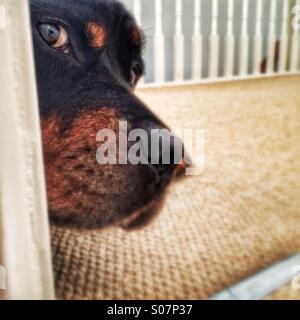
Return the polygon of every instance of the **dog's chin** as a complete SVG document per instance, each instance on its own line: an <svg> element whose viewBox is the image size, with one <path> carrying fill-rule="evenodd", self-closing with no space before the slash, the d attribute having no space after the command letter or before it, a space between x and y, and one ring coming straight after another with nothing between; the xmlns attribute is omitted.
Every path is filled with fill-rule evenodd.
<svg viewBox="0 0 300 320"><path fill-rule="evenodd" d="M166 189L164 193L157 196L147 205L137 210L116 225L127 231L134 231L139 230L148 225L157 217L161 210L163 206L166 192ZM177 181L185 177L185 168L188 166L184 162L183 165L178 166L171 179L170 180L169 185L173 180Z"/></svg>
<svg viewBox="0 0 300 320"><path fill-rule="evenodd" d="M130 215L118 223L118 226L127 231L134 231L139 230L148 225L157 217L159 213L163 206L164 198L165 197L158 197L160 198L155 199L149 203L149 204L134 212Z"/></svg>

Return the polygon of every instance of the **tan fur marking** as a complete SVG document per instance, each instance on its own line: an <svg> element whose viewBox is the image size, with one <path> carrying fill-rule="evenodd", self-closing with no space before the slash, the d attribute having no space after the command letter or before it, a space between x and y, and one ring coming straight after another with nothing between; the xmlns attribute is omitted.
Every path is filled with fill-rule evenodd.
<svg viewBox="0 0 300 320"><path fill-rule="evenodd" d="M48 201L50 209L60 212L72 212L74 216L79 215L83 208L88 213L97 202L102 190L99 182L103 174L103 166L98 165L96 158L96 152L99 144L96 140L96 136L99 130L107 128L114 130L117 134L119 117L114 110L102 109L101 110L88 112L78 116L74 121L70 129L62 137L60 134L60 122L58 118L54 116L44 120L41 122L43 143L46 175Z"/></svg>
<svg viewBox="0 0 300 320"><path fill-rule="evenodd" d="M140 27L135 26L137 27L134 27L131 34L132 42L136 44L140 44L141 42L141 32L139 28Z"/></svg>
<svg viewBox="0 0 300 320"><path fill-rule="evenodd" d="M90 45L95 48L100 48L104 46L106 38L106 31L104 27L99 24L95 22L89 22L87 26L87 35L89 42Z"/></svg>

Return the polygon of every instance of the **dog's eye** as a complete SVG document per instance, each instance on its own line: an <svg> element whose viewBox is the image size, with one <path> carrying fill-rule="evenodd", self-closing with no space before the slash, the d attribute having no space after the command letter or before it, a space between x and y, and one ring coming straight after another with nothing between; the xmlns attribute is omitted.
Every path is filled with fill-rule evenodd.
<svg viewBox="0 0 300 320"><path fill-rule="evenodd" d="M130 81L129 81L131 86L134 87L138 81L139 78L141 74L141 67L137 64L136 64L131 68L130 75Z"/></svg>
<svg viewBox="0 0 300 320"><path fill-rule="evenodd" d="M41 24L38 26L39 32L44 41L50 46L65 53L69 52L68 44L69 46L69 39L67 31L61 26L57 24L51 23L44 23L46 24Z"/></svg>

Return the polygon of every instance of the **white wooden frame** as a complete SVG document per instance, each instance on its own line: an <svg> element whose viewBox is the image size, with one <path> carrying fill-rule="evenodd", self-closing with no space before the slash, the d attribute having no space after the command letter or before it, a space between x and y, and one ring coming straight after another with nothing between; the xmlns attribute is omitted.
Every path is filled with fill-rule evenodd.
<svg viewBox="0 0 300 320"><path fill-rule="evenodd" d="M0 141L0 240L1 252L0 257L6 270L6 285L7 289L4 293L6 299L54 299L54 291L50 247L50 241L44 176L38 107L33 58L28 0L0 0L0 97L1 101L0 114L0 126L1 130Z"/></svg>

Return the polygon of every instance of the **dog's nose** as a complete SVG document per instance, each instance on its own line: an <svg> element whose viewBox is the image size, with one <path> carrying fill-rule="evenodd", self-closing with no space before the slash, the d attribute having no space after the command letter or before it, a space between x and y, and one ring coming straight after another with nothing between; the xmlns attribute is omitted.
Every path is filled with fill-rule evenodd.
<svg viewBox="0 0 300 320"><path fill-rule="evenodd" d="M174 170L177 165L175 157L175 146L174 137L167 132L166 130L162 129L159 133L156 131L153 132L151 138L151 151L150 155L151 165L155 167L159 175L162 177L170 175ZM181 154L179 158L182 158Z"/></svg>
<svg viewBox="0 0 300 320"><path fill-rule="evenodd" d="M178 137L171 133L169 129L158 124L151 123L147 125L146 131L148 135L148 160L149 164L153 166L162 178L171 175L180 164L182 164L183 152L183 146L181 141Z"/></svg>

